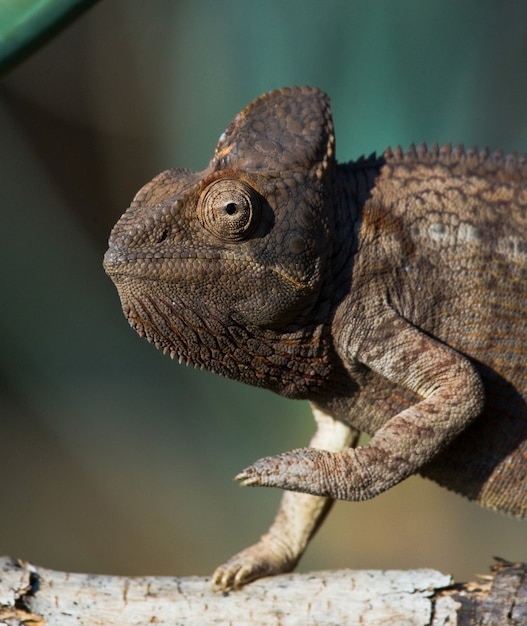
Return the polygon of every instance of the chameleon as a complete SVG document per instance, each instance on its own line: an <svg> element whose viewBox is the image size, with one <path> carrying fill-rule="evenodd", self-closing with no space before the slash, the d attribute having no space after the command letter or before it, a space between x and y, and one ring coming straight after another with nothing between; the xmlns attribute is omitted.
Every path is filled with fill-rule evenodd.
<svg viewBox="0 0 527 626"><path fill-rule="evenodd" d="M219 139L208 167L199 173L182 168L165 170L142 188L112 230L103 266L116 286L127 321L142 336L176 360L288 397L310 401L317 428L309 446L259 460L236 476L242 485L278 487L285 490L274 522L261 539L217 568L211 580L218 590L236 589L255 579L293 570L335 500L361 501L372 498L417 473L488 508L523 518L527 517L527 157L484 149L431 145L399 147L343 164L336 161L334 128L328 95L313 87L293 87L271 91L256 99L237 115ZM372 436L367 445L357 445L360 432Z"/></svg>

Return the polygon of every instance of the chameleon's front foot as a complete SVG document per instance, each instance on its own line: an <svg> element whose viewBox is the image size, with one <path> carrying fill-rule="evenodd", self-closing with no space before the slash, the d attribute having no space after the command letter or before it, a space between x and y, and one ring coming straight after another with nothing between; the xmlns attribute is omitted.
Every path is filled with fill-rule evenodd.
<svg viewBox="0 0 527 626"><path fill-rule="evenodd" d="M237 475L235 479L239 481L242 486L259 486L274 487L318 495L328 496L325 478L331 468L327 466L331 461L332 453L314 448L301 448L270 457L260 459Z"/></svg>
<svg viewBox="0 0 527 626"><path fill-rule="evenodd" d="M388 489L408 475L412 469L400 458L396 458L377 447L370 445L362 448L350 448L343 451L333 452L312 448L301 448L272 457L267 457L259 460L236 476L243 486L261 486L274 487L342 500L356 501L369 499Z"/></svg>

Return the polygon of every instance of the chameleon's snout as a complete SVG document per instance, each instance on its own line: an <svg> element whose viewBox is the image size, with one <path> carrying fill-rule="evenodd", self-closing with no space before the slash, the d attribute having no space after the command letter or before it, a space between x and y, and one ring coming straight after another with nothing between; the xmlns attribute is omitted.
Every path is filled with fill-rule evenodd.
<svg viewBox="0 0 527 626"><path fill-rule="evenodd" d="M116 246L110 241L109 247L105 253L103 259L103 267L106 273L112 278L123 269L123 266L126 262L126 255Z"/></svg>

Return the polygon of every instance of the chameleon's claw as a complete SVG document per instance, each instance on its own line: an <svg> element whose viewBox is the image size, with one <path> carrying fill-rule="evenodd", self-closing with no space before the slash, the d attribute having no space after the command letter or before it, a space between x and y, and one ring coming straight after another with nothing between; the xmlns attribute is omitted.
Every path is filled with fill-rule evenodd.
<svg viewBox="0 0 527 626"><path fill-rule="evenodd" d="M254 475L250 472L251 468L247 468L235 476L234 480L238 481L241 486L258 486L259 482L258 476Z"/></svg>
<svg viewBox="0 0 527 626"><path fill-rule="evenodd" d="M279 457L266 457L255 462L254 464L243 470L235 477L235 480L239 481L241 486L269 486L268 479L273 473L273 466L276 467L276 459Z"/></svg>

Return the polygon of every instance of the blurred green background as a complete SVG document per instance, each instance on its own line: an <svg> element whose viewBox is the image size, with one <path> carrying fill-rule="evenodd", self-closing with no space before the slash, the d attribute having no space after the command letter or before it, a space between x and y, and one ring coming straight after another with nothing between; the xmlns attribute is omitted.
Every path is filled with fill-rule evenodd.
<svg viewBox="0 0 527 626"><path fill-rule="evenodd" d="M337 137L337 155L341 162L398 143L448 141L527 151L527 4L519 2L475 0L412 1L228 0L102 0L43 48L11 71L0 84L0 490L2 497L0 552L58 569L117 574L209 574L219 563L258 538L271 522L281 494L275 490L240 489L230 478L257 458L306 444L313 431L308 406L177 365L134 334L122 316L116 291L100 266L109 231L138 188L158 172L172 166L204 168L219 136L236 113L259 93L288 84L312 84L326 90L332 98ZM369 503L338 503L301 564L301 569L434 567L464 580L485 572L492 556L527 560L526 524L481 509L421 478L413 478Z"/></svg>

